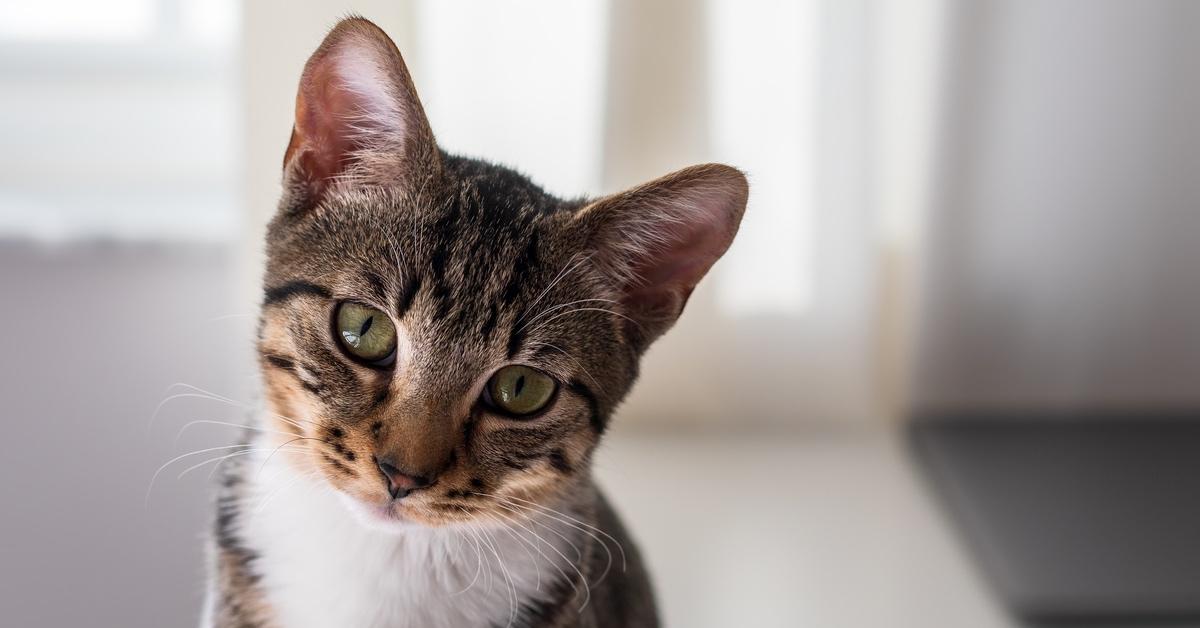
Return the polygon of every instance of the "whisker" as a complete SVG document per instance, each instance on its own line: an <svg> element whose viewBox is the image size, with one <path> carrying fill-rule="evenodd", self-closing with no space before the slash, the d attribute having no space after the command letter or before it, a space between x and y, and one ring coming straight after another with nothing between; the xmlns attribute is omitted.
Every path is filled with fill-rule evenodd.
<svg viewBox="0 0 1200 628"><path fill-rule="evenodd" d="M587 298L568 302L548 307L539 312L536 316L532 317L519 328L518 332L524 329L535 322L540 318L550 313L576 304L594 302L611 303L609 304L620 305L617 301L611 299L601 298Z"/></svg>
<svg viewBox="0 0 1200 628"><path fill-rule="evenodd" d="M264 511L266 507L278 494L295 486L300 480L313 478L318 476L318 472L310 471L305 473L299 474L292 478L285 484L275 489L261 499L251 515L255 518Z"/></svg>
<svg viewBox="0 0 1200 628"><path fill-rule="evenodd" d="M575 571L584 587L584 600L577 612L582 612L590 601L590 585L585 577L579 567L551 542L546 544L567 563ZM546 529L556 533L575 549L576 553L582 558L583 554L570 540L560 533L545 525ZM503 507L510 508L514 511L519 512L515 505L508 505L501 501L496 502ZM578 595L578 588L572 583L573 588ZM498 496L492 496L502 501L505 498ZM569 583L572 581L568 578Z"/></svg>
<svg viewBox="0 0 1200 628"><path fill-rule="evenodd" d="M487 591L490 594L493 589L494 577L491 560L491 556L485 552L481 552L485 562L485 574L488 580ZM480 533L478 526L474 523L468 523L478 548L482 551L485 544Z"/></svg>
<svg viewBox="0 0 1200 628"><path fill-rule="evenodd" d="M573 260L581 255L579 252L570 257L564 267L546 288L527 306L525 311L530 311L541 299L545 297L554 286L571 272L590 258L590 254L584 254L582 258L572 264ZM521 322L523 316L516 321Z"/></svg>
<svg viewBox="0 0 1200 628"><path fill-rule="evenodd" d="M540 550L528 539L515 532L510 525L513 521L507 517L503 517L503 513L494 513L487 516L488 519L500 524L498 527L508 533L512 538L520 543L525 543L520 546L535 569L536 579L535 590L540 591L541 583L541 571L540 562L535 558L526 545L531 546L541 554ZM536 536L536 534L522 526L522 529L528 531ZM496 515L501 515L502 518L497 518ZM543 558L547 558L543 553Z"/></svg>
<svg viewBox="0 0 1200 628"><path fill-rule="evenodd" d="M176 382L167 387L164 394L179 387L189 391L170 395L159 402L146 426L147 432L152 428L164 406L174 400L184 398L195 398L215 401L238 408L248 410L255 410L253 406L183 382ZM303 425L299 423L299 419L284 416L264 410L264 414L271 416L292 424L303 430ZM316 425L313 421L304 419L308 423Z"/></svg>
<svg viewBox="0 0 1200 628"><path fill-rule="evenodd" d="M216 469L220 467L220 463L232 458L255 453L262 451L269 451L269 449L260 448L243 450L209 459L196 464L189 467L184 470L177 476L177 480L181 479L189 472L215 462L218 463L210 475L210 479L215 473Z"/></svg>
<svg viewBox="0 0 1200 628"><path fill-rule="evenodd" d="M454 536L455 542L455 550L454 559L451 563L457 566L463 564L462 547L462 543L463 535L459 534L455 534Z"/></svg>
<svg viewBox="0 0 1200 628"><path fill-rule="evenodd" d="M407 265L400 247L398 247L393 233L386 228L386 225L382 224L383 221L376 216L375 219L378 225L378 229L387 237L389 247L391 248L394 259L393 261L401 284L405 283L405 274L404 270Z"/></svg>
<svg viewBox="0 0 1200 628"><path fill-rule="evenodd" d="M320 426L317 422L307 419L297 419L278 414L271 412L263 412L267 417L280 420L297 428L303 431L306 426L298 422L300 420L304 420L309 426L318 427Z"/></svg>
<svg viewBox="0 0 1200 628"><path fill-rule="evenodd" d="M156 421L160 412L166 404L177 399L186 398L196 398L214 401L217 401L238 407L243 407L239 403L214 395L201 391L203 392L189 392L173 394L165 398L157 405L148 422L146 428L148 432L151 429ZM172 387L182 385L187 386L183 384L173 384Z"/></svg>
<svg viewBox="0 0 1200 628"><path fill-rule="evenodd" d="M535 330L540 330L546 327L550 323L557 319L567 315L581 312L590 311L602 312L608 314L621 318L641 329L642 327L637 321L622 313L604 308L592 307L580 307L558 313L539 323Z"/></svg>
<svg viewBox="0 0 1200 628"><path fill-rule="evenodd" d="M144 507L148 507L150 495L158 476L168 467L176 462L192 456L199 455L210 452L240 448L247 448L253 446L248 444L236 444L231 445L212 447L185 453L175 457L160 466L153 474L146 492L144 503Z"/></svg>
<svg viewBox="0 0 1200 628"><path fill-rule="evenodd" d="M557 519L563 523L574 526L581 531L590 534L607 549L607 544L593 534L598 533L612 542L618 549L621 554L622 566L622 573L627 570L627 558L622 544L608 533L601 529L562 512L534 502L513 496L490 496L493 497L525 503L532 507L540 509L553 518L561 517L566 519ZM594 532L589 532L588 528Z"/></svg>
<svg viewBox="0 0 1200 628"><path fill-rule="evenodd" d="M451 595L455 596L464 593L472 588L476 582L482 570L482 560L480 554L481 549L479 546L477 541L474 537L474 532L469 528L465 530L472 535L470 539L474 545L477 561L477 568L471 582L462 590ZM465 508L459 507L466 515L467 513Z"/></svg>
<svg viewBox="0 0 1200 628"><path fill-rule="evenodd" d="M492 538L483 527L479 527L478 530L484 544L496 559L497 566L500 570L501 577L504 579L505 586L508 587L511 583L507 570ZM506 593L510 592L506 590Z"/></svg>
<svg viewBox="0 0 1200 628"><path fill-rule="evenodd" d="M493 552L497 558L497 562L508 588L510 604L510 613L509 620L506 625L506 628L511 626L516 617L517 601L516 584L499 551L499 544L489 530L481 527L481 531L490 542Z"/></svg>
<svg viewBox="0 0 1200 628"><path fill-rule="evenodd" d="M191 421L182 426L177 434L173 444L177 447L184 432L189 428L195 425L217 425L242 428L265 433L271 433L290 436L294 436L296 434L277 430L273 430L252 425L206 419L200 419Z"/></svg>
<svg viewBox="0 0 1200 628"><path fill-rule="evenodd" d="M255 314L239 313L230 314L222 315L210 318L207 322L215 322L239 318L252 318L256 316Z"/></svg>
<svg viewBox="0 0 1200 628"><path fill-rule="evenodd" d="M578 589L574 583L556 562L547 555L535 543L518 535L517 537L524 541L534 548L538 553L558 571L563 580L568 582L578 593ZM544 544L549 545L551 544L533 529L524 525L518 517L506 514L501 512L496 514L518 526L529 533ZM538 576L538 590L540 590L541 575L540 574L540 567L536 561L534 563ZM506 504L497 504L502 507L509 508Z"/></svg>
<svg viewBox="0 0 1200 628"><path fill-rule="evenodd" d="M291 439L278 446L266 457L256 473L256 477L258 477L274 455L286 446L298 441L307 441L309 440L321 442L329 445L333 445L329 441L319 438L299 436Z"/></svg>

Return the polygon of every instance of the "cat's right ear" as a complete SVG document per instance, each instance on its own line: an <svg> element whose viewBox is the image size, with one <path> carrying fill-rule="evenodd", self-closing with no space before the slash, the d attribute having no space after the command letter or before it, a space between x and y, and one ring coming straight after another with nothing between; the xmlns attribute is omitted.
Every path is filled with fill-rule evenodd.
<svg viewBox="0 0 1200 628"><path fill-rule="evenodd" d="M334 27L305 65L297 93L293 132L284 157L284 178L291 208L304 209L318 204L335 185L401 185L438 173L441 159L431 130L400 52L390 38L372 22L358 17L343 20Z"/></svg>

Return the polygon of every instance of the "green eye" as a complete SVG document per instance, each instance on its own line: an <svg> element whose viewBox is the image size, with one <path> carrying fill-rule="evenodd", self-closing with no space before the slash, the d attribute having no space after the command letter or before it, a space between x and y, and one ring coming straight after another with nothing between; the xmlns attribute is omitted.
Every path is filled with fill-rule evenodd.
<svg viewBox="0 0 1200 628"><path fill-rule="evenodd" d="M385 366L391 363L394 358L397 341L396 330L390 318L378 309L351 302L343 302L338 307L335 318L335 334L343 347L352 355L376 366Z"/></svg>
<svg viewBox="0 0 1200 628"><path fill-rule="evenodd" d="M535 413L545 407L552 397L557 387L555 380L537 370L521 365L511 365L500 369L490 379L487 384L487 401L496 408L510 415L523 416Z"/></svg>

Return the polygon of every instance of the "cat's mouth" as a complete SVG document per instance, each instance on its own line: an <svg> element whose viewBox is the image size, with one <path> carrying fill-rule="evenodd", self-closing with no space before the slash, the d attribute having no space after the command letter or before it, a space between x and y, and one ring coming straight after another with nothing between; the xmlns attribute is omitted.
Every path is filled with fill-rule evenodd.
<svg viewBox="0 0 1200 628"><path fill-rule="evenodd" d="M426 528L453 525L473 520L485 510L476 505L445 503L439 500L415 500L411 498L376 501L361 498L337 489L336 493L343 505L359 523L369 528L386 530L392 532L401 532L415 528Z"/></svg>
<svg viewBox="0 0 1200 628"><path fill-rule="evenodd" d="M360 522L369 527L387 529L397 531L415 526L422 526L426 525L413 515L411 508L399 500L390 500L383 502L369 502L339 491L338 494L343 504Z"/></svg>

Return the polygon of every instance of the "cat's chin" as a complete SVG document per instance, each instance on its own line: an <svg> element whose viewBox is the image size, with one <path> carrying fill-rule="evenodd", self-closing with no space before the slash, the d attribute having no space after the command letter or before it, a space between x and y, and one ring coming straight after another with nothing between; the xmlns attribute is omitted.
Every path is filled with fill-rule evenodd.
<svg viewBox="0 0 1200 628"><path fill-rule="evenodd" d="M370 529L399 534L416 529L427 529L427 525L406 517L397 511L395 504L391 503L386 505L370 504L339 491L337 495L344 506L360 524Z"/></svg>

